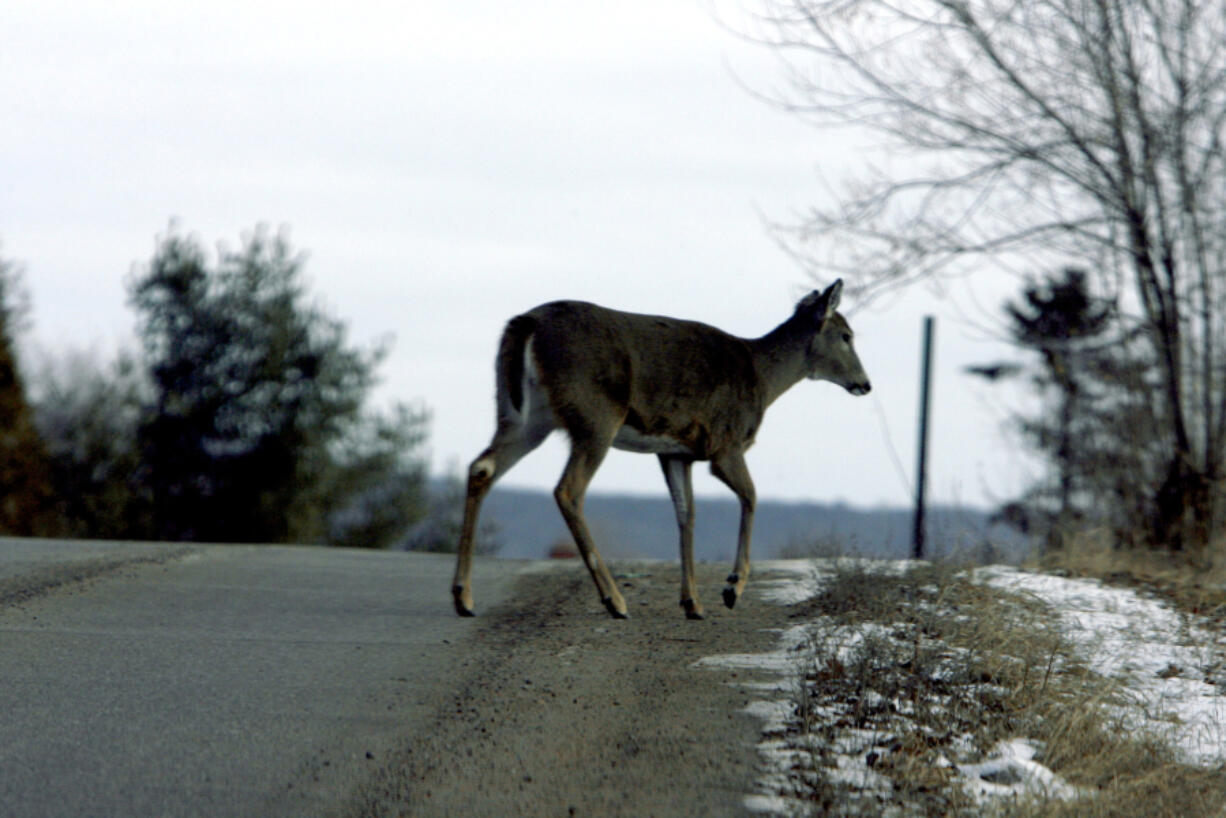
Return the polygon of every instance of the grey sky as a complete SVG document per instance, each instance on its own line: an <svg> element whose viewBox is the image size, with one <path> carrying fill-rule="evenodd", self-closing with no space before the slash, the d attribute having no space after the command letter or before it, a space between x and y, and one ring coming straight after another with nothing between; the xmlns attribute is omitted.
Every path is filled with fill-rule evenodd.
<svg viewBox="0 0 1226 818"><path fill-rule="evenodd" d="M774 57L723 31L703 2L347 2L62 2L7 0L0 8L0 253L25 265L33 304L33 346L49 351L131 343L134 316L126 305L125 281L173 218L207 243L230 242L258 223L288 226L294 246L308 251L312 291L364 341L394 337L379 398L421 401L434 411L430 449L435 470L463 466L486 444L493 427L493 351L505 318L544 301L565 297L702 320L738 334L759 335L783 320L811 282L769 236L763 219L782 220L829 193L826 185L863 161L871 147L808 126L751 98L734 77L763 89L783 83ZM761 496L896 505L908 500L882 430L888 428L907 474L913 469L920 317L926 311L940 315L931 491L937 500L986 504L1019 488L1019 464L999 437L999 397L957 372L962 364L1001 354L979 331L952 321L977 302L990 312L1006 290L987 285L956 307L921 289L883 299L864 310L845 302L875 392L856 399L829 384L802 383L773 407L749 459ZM594 490L664 492L654 458L613 452L597 476ZM551 487L561 469L565 442L553 439L508 475L508 484ZM695 486L702 494L725 491L704 473Z"/></svg>

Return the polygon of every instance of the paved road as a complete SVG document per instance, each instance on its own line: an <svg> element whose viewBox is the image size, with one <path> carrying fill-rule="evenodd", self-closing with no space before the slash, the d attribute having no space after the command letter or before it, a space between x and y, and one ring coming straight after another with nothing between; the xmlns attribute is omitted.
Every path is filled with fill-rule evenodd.
<svg viewBox="0 0 1226 818"><path fill-rule="evenodd" d="M0 816L258 816L327 814L341 807L405 734L428 727L480 621L454 617L448 595L452 559L443 556L303 548L216 546L200 547L0 540ZM476 577L483 605L493 605L508 594L520 567L509 561L483 561Z"/></svg>

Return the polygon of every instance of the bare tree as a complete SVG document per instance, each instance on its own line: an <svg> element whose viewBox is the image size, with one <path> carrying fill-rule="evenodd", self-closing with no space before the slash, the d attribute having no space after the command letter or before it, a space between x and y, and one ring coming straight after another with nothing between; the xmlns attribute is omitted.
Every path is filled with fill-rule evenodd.
<svg viewBox="0 0 1226 818"><path fill-rule="evenodd" d="M1097 273L1096 289L1121 305L1120 333L1140 333L1152 347L1157 367L1153 415L1163 419L1164 477L1152 490L1154 539L1173 547L1206 542L1220 517L1226 418L1226 281L1223 277L1226 243L1226 0L768 0L748 36L777 48L788 64L790 87L776 101L822 125L856 125L882 137L894 165L852 185L837 202L814 209L793 226L793 247L829 276L832 267L863 286L980 270L1024 257L1029 267L1077 264Z"/></svg>

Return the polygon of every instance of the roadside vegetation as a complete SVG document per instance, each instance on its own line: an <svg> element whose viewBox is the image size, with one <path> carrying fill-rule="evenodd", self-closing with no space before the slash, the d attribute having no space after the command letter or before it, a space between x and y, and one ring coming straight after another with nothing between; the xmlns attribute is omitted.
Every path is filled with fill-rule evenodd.
<svg viewBox="0 0 1226 818"><path fill-rule="evenodd" d="M27 371L17 361L18 337L25 323L26 297L18 265L0 262L0 494L0 534L92 538L324 544L383 548L395 544L427 510L424 453L428 416L423 408L399 403L379 409L370 400L387 344L363 347L350 342L347 326L310 295L304 273L305 255L291 246L287 234L256 227L234 247L223 245L210 255L197 237L171 226L147 263L136 267L127 287L141 346L103 362L93 353L61 351Z"/></svg>
<svg viewBox="0 0 1226 818"><path fill-rule="evenodd" d="M1137 709L1150 707L1099 663L1089 663L1061 626L1049 605L1036 596L991 584L970 568L951 564L881 563L843 558L821 562L823 573L817 593L794 614L807 624L792 637L798 671L790 717L777 725L768 747L786 771L773 786L791 804L814 815L1220 816L1226 785L1226 765L1191 764L1174 741L1180 728L1147 730ZM1209 675L1214 668L1172 669L1166 672ZM1204 645L1205 663L1217 654Z"/></svg>

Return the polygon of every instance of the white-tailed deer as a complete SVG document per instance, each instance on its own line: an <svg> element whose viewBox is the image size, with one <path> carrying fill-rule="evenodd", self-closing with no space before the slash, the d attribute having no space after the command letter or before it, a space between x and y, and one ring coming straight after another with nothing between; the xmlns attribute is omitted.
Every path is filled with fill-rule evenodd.
<svg viewBox="0 0 1226 818"><path fill-rule="evenodd" d="M627 607L588 531L583 512L584 494L609 447L658 455L673 502L680 530L681 604L688 618L703 618L693 576L693 503L690 471L694 461L709 460L711 472L738 496L742 511L735 563L722 599L732 608L747 584L755 492L743 455L755 438L766 408L800 379L828 380L859 396L872 388L853 347L852 329L836 310L843 285L839 279L824 291L814 291L798 303L792 316L762 338L744 340L702 323L667 317L625 313L574 300L549 303L511 319L502 336L496 362L497 428L491 443L471 464L453 590L455 610L462 616L474 614L470 580L474 535L481 503L494 482L557 428L565 429L571 440L571 453L554 495L608 612L624 619Z"/></svg>

